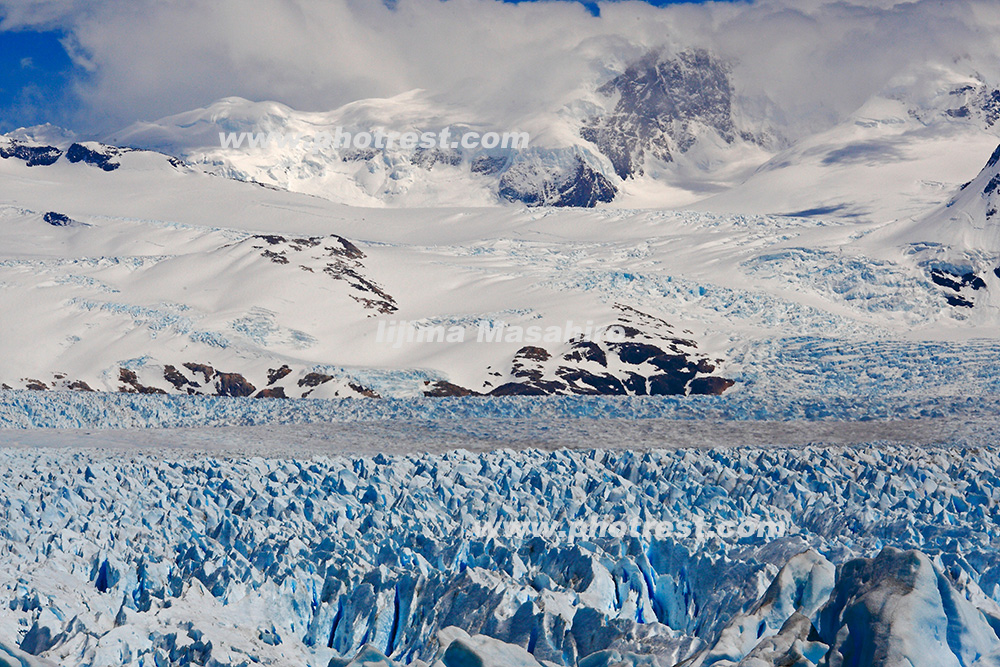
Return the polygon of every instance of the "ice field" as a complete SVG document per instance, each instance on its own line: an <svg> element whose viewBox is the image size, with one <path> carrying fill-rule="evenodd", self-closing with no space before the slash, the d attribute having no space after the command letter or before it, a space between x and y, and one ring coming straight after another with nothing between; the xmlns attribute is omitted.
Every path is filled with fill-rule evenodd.
<svg viewBox="0 0 1000 667"><path fill-rule="evenodd" d="M183 448L5 447L0 451L0 556L5 564L0 575L0 634L0 659L15 665L339 665L343 664L540 665L672 665L689 658L696 664L872 664L873 646L918 665L997 665L1000 588L997 453L982 447L902 446L883 442L868 445L780 448L753 447L635 451L459 451L419 454L313 454L297 457L229 456L224 447L193 452ZM569 538L563 533L506 534L510 520L563 528L575 521L639 522L653 519L688 525L689 535ZM783 537L702 535L690 527L751 519L772 521L786 527ZM484 540L471 531L478 521L500 526L497 535Z"/></svg>

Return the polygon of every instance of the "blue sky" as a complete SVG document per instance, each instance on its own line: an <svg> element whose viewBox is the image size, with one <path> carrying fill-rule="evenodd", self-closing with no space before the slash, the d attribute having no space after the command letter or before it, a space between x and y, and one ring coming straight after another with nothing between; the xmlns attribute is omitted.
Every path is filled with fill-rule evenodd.
<svg viewBox="0 0 1000 667"><path fill-rule="evenodd" d="M49 121L56 123L63 119L67 104L71 104L71 80L83 74L75 66L60 41L64 36L59 32L7 31L0 33L0 131L8 131L18 126L28 126Z"/></svg>

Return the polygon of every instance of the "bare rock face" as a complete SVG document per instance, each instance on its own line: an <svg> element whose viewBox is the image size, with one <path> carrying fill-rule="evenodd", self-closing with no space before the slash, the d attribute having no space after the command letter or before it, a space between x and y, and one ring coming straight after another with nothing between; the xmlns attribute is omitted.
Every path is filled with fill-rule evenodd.
<svg viewBox="0 0 1000 667"><path fill-rule="evenodd" d="M618 101L608 114L592 118L581 130L581 137L592 142L611 161L618 176L623 179L643 173L645 161L650 158L673 163L676 155L686 153L695 143L704 130L712 131L730 145L739 137L753 139L739 132L733 119L733 92L728 65L704 50L690 50L669 58L658 52L650 53L631 65L622 73L599 88L598 93Z"/></svg>
<svg viewBox="0 0 1000 667"><path fill-rule="evenodd" d="M98 382L106 382L109 376L116 380L111 389L119 392L152 395L174 394L231 397L278 398L306 398L323 386L322 398L354 397L359 398L381 398L380 394L349 377L319 372L309 367L294 368L286 364L263 372L258 369L234 369L230 372L217 371L213 364L189 361L181 363L159 365L153 359L146 359L142 365L129 368L114 366L112 375L107 375ZM70 380L65 373L53 373L50 379L23 378L11 383L0 383L0 388L11 390L15 389L94 392L94 387L82 380ZM99 385L101 391L107 390Z"/></svg>
<svg viewBox="0 0 1000 667"><path fill-rule="evenodd" d="M166 395L166 391L157 387L147 386L140 383L137 373L131 369L119 368L119 381L122 383L119 387L119 391L125 393L155 394L162 395Z"/></svg>
<svg viewBox="0 0 1000 667"><path fill-rule="evenodd" d="M188 387L196 388L200 386L199 384L189 379L185 376L172 365L166 365L164 368L164 379L171 383L177 390L184 390Z"/></svg>
<svg viewBox="0 0 1000 667"><path fill-rule="evenodd" d="M52 211L48 211L43 216L43 220L48 224L55 227L70 227L81 226L81 224L64 214Z"/></svg>
<svg viewBox="0 0 1000 667"><path fill-rule="evenodd" d="M553 383L549 386L528 383L511 382L501 385L488 394L494 396L541 396L553 394L559 390L565 388L561 384Z"/></svg>
<svg viewBox="0 0 1000 667"><path fill-rule="evenodd" d="M455 397L480 396L481 394L452 383L445 381L434 381L436 382L427 381L425 383L424 396L437 398L444 397Z"/></svg>
<svg viewBox="0 0 1000 667"><path fill-rule="evenodd" d="M183 364L185 368L193 372L202 374L206 383L211 381L215 374L215 370L210 366L191 362L187 362Z"/></svg>
<svg viewBox="0 0 1000 667"><path fill-rule="evenodd" d="M948 202L917 222L907 236L907 252L915 257L929 281L939 288L943 304L962 309L989 307L995 301L1000 277L1000 256L994 238L994 232L1000 218L1000 147L999 145L976 177L962 186Z"/></svg>
<svg viewBox="0 0 1000 667"><path fill-rule="evenodd" d="M310 372L300 379L297 383L299 387L316 387L334 379L333 376L315 372Z"/></svg>
<svg viewBox="0 0 1000 667"><path fill-rule="evenodd" d="M62 155L62 151L55 147L43 145L31 145L12 139L0 138L0 159L16 159L25 162L28 167L53 165Z"/></svg>
<svg viewBox="0 0 1000 667"><path fill-rule="evenodd" d="M277 369L269 369L267 377L268 382L268 386L273 385L280 380L288 376L292 371L288 365L283 365Z"/></svg>
<svg viewBox="0 0 1000 667"><path fill-rule="evenodd" d="M113 171L119 168L120 163L115 159L133 149L115 147L94 142L88 142L84 144L75 143L70 146L66 153L66 159L71 163L77 163L82 162L99 168L105 171Z"/></svg>
<svg viewBox="0 0 1000 667"><path fill-rule="evenodd" d="M616 304L620 319L603 329L607 334L589 337L579 336L560 346L525 345L514 354L507 374L491 373L482 392L441 381L427 385L424 396L465 396L485 394L492 396L593 395L720 395L735 384L734 380L715 375L717 362L700 354L694 341L678 336L667 322L622 304Z"/></svg>
<svg viewBox="0 0 1000 667"><path fill-rule="evenodd" d="M240 373L220 373L216 374L216 388L218 396L243 397L251 396L256 391L256 387L249 382Z"/></svg>
<svg viewBox="0 0 1000 667"><path fill-rule="evenodd" d="M361 396L368 398L383 398L379 393L356 382L348 381L347 385L350 390Z"/></svg>
<svg viewBox="0 0 1000 667"><path fill-rule="evenodd" d="M622 340L592 340L578 339L570 342L567 350L555 354L541 348L525 347L516 354L511 365L512 381L494 389L492 395L588 394L595 395L675 395L721 393L735 383L730 379L706 376L714 370L714 365L703 357L699 358L694 341L675 336L672 329L666 322L626 306L618 305L621 316L616 324Z"/></svg>
<svg viewBox="0 0 1000 667"><path fill-rule="evenodd" d="M601 173L588 164L580 156L575 156L571 167L565 169L559 165L527 159L513 163L500 177L498 194L504 200L526 204L531 206L582 207L588 208L613 200L617 193L616 187Z"/></svg>
<svg viewBox="0 0 1000 667"><path fill-rule="evenodd" d="M426 169L432 169L436 165L440 165L458 166L462 164L463 160L462 154L454 150L443 150L439 148L428 149L422 148L417 148L411 158L411 163Z"/></svg>
<svg viewBox="0 0 1000 667"><path fill-rule="evenodd" d="M1000 119L1000 90L982 82L974 84L964 84L948 93L954 101L954 106L944 111L947 116L958 119L971 118L978 120L981 127L992 128Z"/></svg>
<svg viewBox="0 0 1000 667"><path fill-rule="evenodd" d="M692 380L689 384L689 390L692 395L720 395L735 384L734 380L718 377L700 377Z"/></svg>

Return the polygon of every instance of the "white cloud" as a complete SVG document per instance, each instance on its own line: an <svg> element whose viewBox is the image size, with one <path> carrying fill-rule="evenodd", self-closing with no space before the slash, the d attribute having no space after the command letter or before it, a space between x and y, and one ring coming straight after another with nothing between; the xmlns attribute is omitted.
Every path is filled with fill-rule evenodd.
<svg viewBox="0 0 1000 667"><path fill-rule="evenodd" d="M813 0L765 0L656 8L636 1L602 4L600 19L575 2L539 2L516 5L489 0L398 0L393 11L372 0L0 0L3 29L63 29L73 58L89 72L74 84L81 103L77 121L82 127L106 130L204 105L228 95L277 100L299 109L326 110L359 98L394 95L417 87L436 92L441 100L471 106L486 119L515 119L527 110L556 109L579 96L582 89L648 48L703 45L735 61L739 88L747 96L771 99L777 120L821 124L850 112L894 75L913 63L969 57L971 70L990 66L975 54L994 57L1000 33L1000 6L993 0L923 0L897 4L888 0L857 2Z"/></svg>

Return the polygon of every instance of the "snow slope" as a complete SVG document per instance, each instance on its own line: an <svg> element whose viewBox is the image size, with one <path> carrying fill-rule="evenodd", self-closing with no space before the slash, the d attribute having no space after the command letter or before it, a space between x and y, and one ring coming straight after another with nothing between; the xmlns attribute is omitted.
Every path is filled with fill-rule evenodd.
<svg viewBox="0 0 1000 667"><path fill-rule="evenodd" d="M719 378L737 381L729 391L794 397L902 394L957 397L995 389L997 308L964 308L924 260L887 236L907 227L839 220L661 211L497 208L391 210L350 208L321 199L207 175L160 154L79 144L50 149L8 141L10 156L0 160L0 233L3 239L0 300L5 311L19 316L0 336L0 381L10 387L301 397L490 393L510 383L551 393L696 393ZM477 342L481 322L522 327L630 327L632 343L601 344L594 361L569 342L532 342L517 334L501 342ZM379 328L402 330L407 324L464 331L464 341L378 340ZM540 346L551 361L533 371L519 360ZM659 347L636 356L639 341Z"/></svg>
<svg viewBox="0 0 1000 667"><path fill-rule="evenodd" d="M996 281L1000 280L1000 228L997 209L1000 204L1000 165L1000 148L996 148L976 177L960 186L949 200L923 216L887 226L857 243L864 251L890 258L903 256L922 267L946 296L951 304L973 311L969 319L980 322L991 322L1000 306L1000 293Z"/></svg>
<svg viewBox="0 0 1000 667"><path fill-rule="evenodd" d="M694 208L719 212L764 213L884 221L921 217L950 198L952 192L980 168L1000 139L1000 94L993 83L965 68L970 64L959 61L948 66L921 65L895 77L884 90L834 127L804 138L759 166L755 173L738 186L697 203Z"/></svg>

